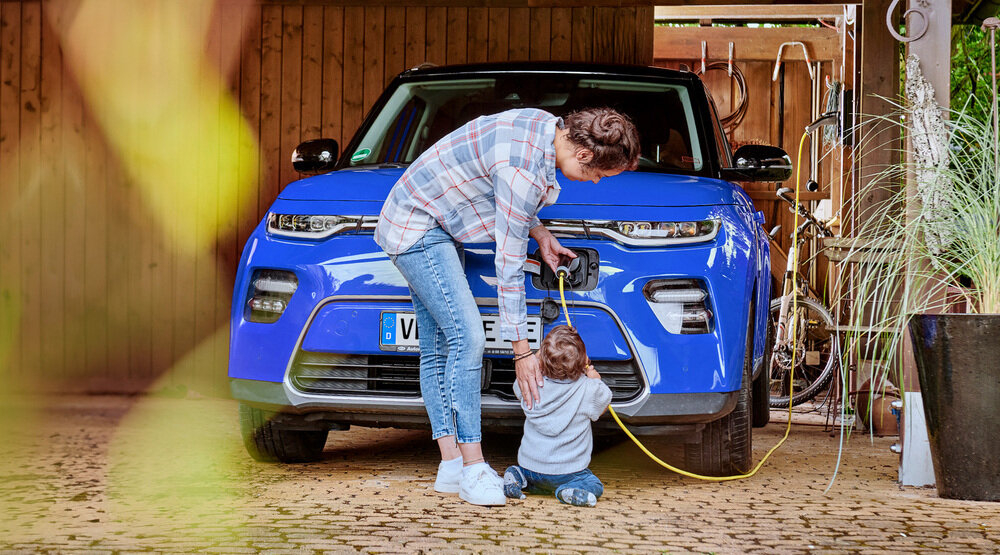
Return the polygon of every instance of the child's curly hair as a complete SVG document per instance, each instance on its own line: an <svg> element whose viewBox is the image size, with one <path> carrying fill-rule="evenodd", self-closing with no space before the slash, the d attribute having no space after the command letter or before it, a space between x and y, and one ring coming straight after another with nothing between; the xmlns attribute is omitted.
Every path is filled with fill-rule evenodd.
<svg viewBox="0 0 1000 555"><path fill-rule="evenodd" d="M542 342L537 354L539 359L542 375L551 379L574 379L585 373L589 361L584 343L575 329L566 325L560 325L553 328L546 336Z"/></svg>

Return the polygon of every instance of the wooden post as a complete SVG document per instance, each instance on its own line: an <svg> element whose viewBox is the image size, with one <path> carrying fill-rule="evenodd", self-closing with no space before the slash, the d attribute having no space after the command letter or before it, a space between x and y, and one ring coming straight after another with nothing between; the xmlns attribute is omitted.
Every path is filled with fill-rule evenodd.
<svg viewBox="0 0 1000 555"><path fill-rule="evenodd" d="M902 38L906 45L907 54L917 55L924 78L933 86L936 102L945 109L950 106L951 21L952 0L910 0L908 7L907 36ZM923 413L919 379L908 334L904 339L903 358L903 388L905 392L903 422L901 433L902 454L900 468L900 482L905 486L921 486L934 484L933 468ZM906 180L906 203L909 208L919 202L914 172L908 170ZM907 140L907 160L912 161L913 155L911 143ZM926 292L931 295L944 295L945 291Z"/></svg>
<svg viewBox="0 0 1000 555"><path fill-rule="evenodd" d="M899 44L891 35L886 25L886 16L891 0L865 0L860 10L861 30L860 60L861 84L858 100L858 111L862 132L855 136L868 143L862 145L861 154L856 161L862 191L876 174L887 167L898 162L900 133L898 127L882 125L879 133L869 134L874 122L873 115L887 113L893 110L893 106L881 98L896 99L899 94ZM852 223L860 224L872 208L892 197L892 190L877 189L862 198L855 198L852 203Z"/></svg>
<svg viewBox="0 0 1000 555"><path fill-rule="evenodd" d="M907 26L917 33L921 30L920 16L916 13L923 13L926 24L926 31L917 39L907 43L907 53L918 56L924 77L934 88L937 102L946 109L950 104L951 18L952 0L910 0L908 10L916 10L908 19Z"/></svg>
<svg viewBox="0 0 1000 555"><path fill-rule="evenodd" d="M886 15L892 0L866 0L857 10L856 35L860 40L855 49L855 66L857 87L855 117L857 128L853 131L855 154L853 175L848 190L844 192L842 232L844 237L856 236L864 230L868 233L870 224L881 225L883 222L869 221L898 191L899 184L878 183L878 175L888 167L899 162L900 128L878 121L877 116L891 113L895 108L888 102L898 98L900 78L899 67L899 45L886 25ZM865 361L852 359L847 379L850 390L857 389L868 377L863 369ZM850 282L856 276L864 280L863 272L878 271L865 264L851 265L846 291L854 290ZM853 313L873 309L852 296L849 306L843 307Z"/></svg>
<svg viewBox="0 0 1000 555"><path fill-rule="evenodd" d="M939 105L946 109L950 106L951 34L950 16L952 8L952 0L910 0L908 9L914 12L907 20L908 33L906 47L908 55L915 55L919 58L921 70L925 79L933 86L935 98ZM904 350L903 369L903 380L906 391L919 391L920 387L914 359L908 347ZM916 202L917 187L914 172L907 172L906 194L908 206ZM908 141L906 150L908 159L912 161L912 148Z"/></svg>

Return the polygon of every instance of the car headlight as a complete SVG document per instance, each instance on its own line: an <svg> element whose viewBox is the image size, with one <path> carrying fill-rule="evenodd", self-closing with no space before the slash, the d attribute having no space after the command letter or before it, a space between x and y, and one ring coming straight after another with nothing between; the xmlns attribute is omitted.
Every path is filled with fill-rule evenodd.
<svg viewBox="0 0 1000 555"><path fill-rule="evenodd" d="M703 220L701 221L671 222L618 222L618 229L620 233L632 238L690 238L705 237L711 235L715 232L716 220Z"/></svg>
<svg viewBox="0 0 1000 555"><path fill-rule="evenodd" d="M722 224L718 218L692 221L624 221L602 220L547 220L543 222L550 231L557 233L588 236L597 235L631 246L663 246L712 241L717 235Z"/></svg>
<svg viewBox="0 0 1000 555"><path fill-rule="evenodd" d="M355 232L373 230L377 222L378 218L374 216L306 215L300 215L269 213L267 220L267 229L269 233L286 236L313 239L319 239L343 232Z"/></svg>

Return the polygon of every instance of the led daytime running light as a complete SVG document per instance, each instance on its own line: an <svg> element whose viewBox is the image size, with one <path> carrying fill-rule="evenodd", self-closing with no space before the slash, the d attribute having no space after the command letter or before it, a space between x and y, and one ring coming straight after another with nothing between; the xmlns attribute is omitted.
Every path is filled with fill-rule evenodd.
<svg viewBox="0 0 1000 555"><path fill-rule="evenodd" d="M367 231L374 230L378 217L370 216L307 215L298 215L269 213L267 221L267 228L269 233L280 235L313 239L324 238L338 233L363 230Z"/></svg>
<svg viewBox="0 0 1000 555"><path fill-rule="evenodd" d="M631 222L625 221L617 223L617 229L621 234L631 238L642 239L696 238L713 234L716 230L717 220L703 220L701 221L671 222L645 222L641 221Z"/></svg>

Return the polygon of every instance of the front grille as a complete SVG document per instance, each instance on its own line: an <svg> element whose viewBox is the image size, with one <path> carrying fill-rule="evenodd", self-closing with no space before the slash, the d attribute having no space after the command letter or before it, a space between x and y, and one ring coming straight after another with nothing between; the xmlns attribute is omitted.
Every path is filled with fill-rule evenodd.
<svg viewBox="0 0 1000 555"><path fill-rule="evenodd" d="M295 358L290 373L290 382L296 389L305 393L337 395L388 395L410 397L420 396L419 375L419 358L415 356L385 355L349 355L300 351ZM592 361L595 367L611 390L614 402L628 401L638 396L642 390L642 381L638 374L638 368L633 359L628 361ZM513 385L515 378L514 364L511 359L486 358L484 362L484 372L490 380L482 386L483 393L492 393L503 399L514 400Z"/></svg>
<svg viewBox="0 0 1000 555"><path fill-rule="evenodd" d="M333 394L390 394L404 396L420 396L418 357L349 355L300 351L293 364L290 375L290 381L295 388L308 393Z"/></svg>
<svg viewBox="0 0 1000 555"><path fill-rule="evenodd" d="M642 390L642 381L638 375L638 369L633 359L628 361L608 361L592 360L592 363L604 382L609 386L613 395L612 402L621 402L630 400L638 396ZM513 385L516 375L512 359L492 359L491 380L485 391L494 393L503 399L515 399L513 392Z"/></svg>

